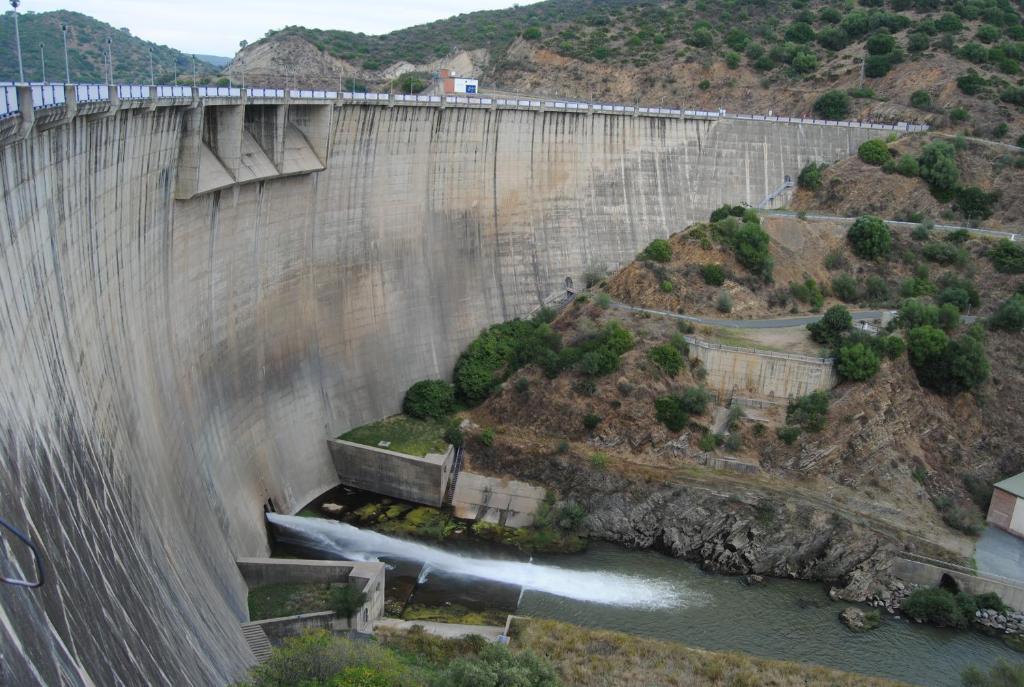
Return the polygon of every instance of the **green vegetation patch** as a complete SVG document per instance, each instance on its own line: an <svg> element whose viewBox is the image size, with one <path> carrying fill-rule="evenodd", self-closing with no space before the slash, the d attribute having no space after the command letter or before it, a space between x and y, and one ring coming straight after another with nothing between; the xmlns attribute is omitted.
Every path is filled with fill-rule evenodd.
<svg viewBox="0 0 1024 687"><path fill-rule="evenodd" d="M398 415L353 429L340 436L339 439L378 448L381 441L390 442L387 450L423 457L428 453L443 453L446 449L447 445L444 439L447 425L443 420L419 420L402 415Z"/></svg>
<svg viewBox="0 0 1024 687"><path fill-rule="evenodd" d="M251 590L247 598L251 621L333 610L331 600L332 584L298 584L279 584L265 585Z"/></svg>

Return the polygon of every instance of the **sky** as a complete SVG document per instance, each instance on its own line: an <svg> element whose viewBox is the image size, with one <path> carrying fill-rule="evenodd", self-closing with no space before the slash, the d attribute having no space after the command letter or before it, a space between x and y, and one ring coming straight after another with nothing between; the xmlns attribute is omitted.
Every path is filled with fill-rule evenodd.
<svg viewBox="0 0 1024 687"><path fill-rule="evenodd" d="M133 35L189 53L230 56L235 53L241 40L253 41L262 37L268 30L294 25L325 29L341 29L372 34L378 34L476 10L507 8L515 4L532 4L530 0L432 0L250 0L22 0L21 11L39 12L62 9L84 13L119 28L127 27Z"/></svg>

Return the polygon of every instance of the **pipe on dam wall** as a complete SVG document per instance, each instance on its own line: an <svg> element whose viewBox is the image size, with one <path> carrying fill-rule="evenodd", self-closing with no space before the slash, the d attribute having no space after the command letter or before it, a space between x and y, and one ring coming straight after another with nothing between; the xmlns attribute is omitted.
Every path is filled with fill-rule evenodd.
<svg viewBox="0 0 1024 687"><path fill-rule="evenodd" d="M448 375L460 350L486 325L524 313L592 263L623 265L651 239L677 231L723 202L756 202L811 160L832 161L852 154L870 130L725 120L715 122L542 112L366 107L335 108L325 172L246 184L175 202L176 167L185 108L127 109L107 117L79 117L0 148L0 327L0 469L0 513L35 539L44 553L50 581L36 592L0 587L0 684L221 684L238 677L253 660L237 624L247 617L245 585L233 561L267 552L261 505L269 498L283 511L296 508L336 481L324 439L359 423L397 411L405 388L418 379ZM14 569L29 563L12 542L0 544Z"/></svg>

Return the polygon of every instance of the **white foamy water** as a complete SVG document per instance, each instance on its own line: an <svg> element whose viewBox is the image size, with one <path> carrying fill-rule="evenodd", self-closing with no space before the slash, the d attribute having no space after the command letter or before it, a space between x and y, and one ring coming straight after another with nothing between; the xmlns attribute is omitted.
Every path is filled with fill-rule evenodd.
<svg viewBox="0 0 1024 687"><path fill-rule="evenodd" d="M267 513L267 518L278 530L279 539L311 548L348 560L371 560L382 556L420 562L429 570L485 579L520 586L525 589L588 602L625 607L664 608L704 605L707 596L665 581L612 573L582 571L523 562L472 557L358 528L337 521Z"/></svg>

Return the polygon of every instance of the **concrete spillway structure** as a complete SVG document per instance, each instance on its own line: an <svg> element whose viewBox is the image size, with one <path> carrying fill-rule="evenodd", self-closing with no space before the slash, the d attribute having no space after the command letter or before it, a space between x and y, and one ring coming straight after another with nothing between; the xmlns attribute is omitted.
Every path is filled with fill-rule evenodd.
<svg viewBox="0 0 1024 687"><path fill-rule="evenodd" d="M755 203L808 162L843 158L877 131L823 126L491 109L330 105L324 170L277 177L263 162L263 179L204 192L195 178L183 194L178 174L198 116L186 103L168 107L121 107L49 120L0 148L0 380L0 513L35 539L45 554L48 583L34 592L0 585L0 684L220 684L239 677L253 660L238 625L247 618L246 587L234 560L268 552L261 508L269 501L288 512L336 482L325 440L352 426L394 412L410 382L449 374L458 352L483 326L524 313L592 263L623 264L649 241L680 229L725 201ZM7 538L0 545L6 573L29 566L24 550ZM221 160L230 175L245 165Z"/></svg>

